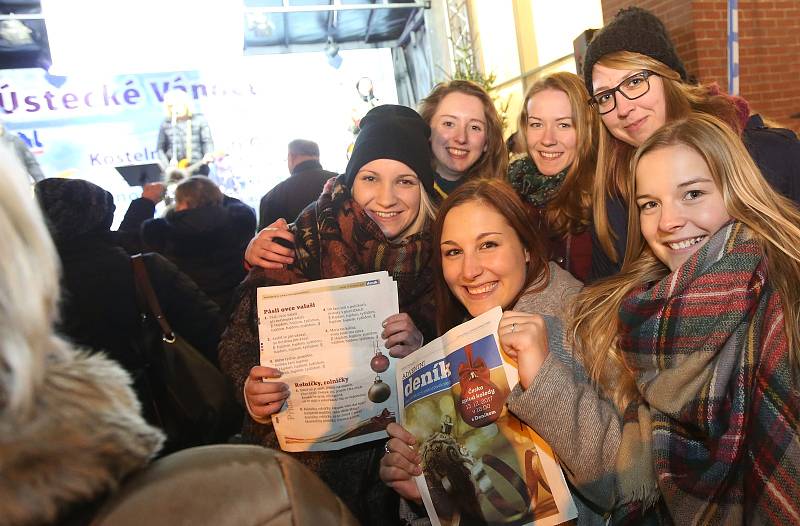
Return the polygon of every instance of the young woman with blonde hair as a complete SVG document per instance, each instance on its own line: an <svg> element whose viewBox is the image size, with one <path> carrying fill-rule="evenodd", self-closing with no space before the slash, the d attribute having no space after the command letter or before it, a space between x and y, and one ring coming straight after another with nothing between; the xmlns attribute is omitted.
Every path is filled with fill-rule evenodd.
<svg viewBox="0 0 800 526"><path fill-rule="evenodd" d="M592 209L591 196L596 161L598 117L586 104L588 94L581 79L572 73L559 72L540 79L529 88L525 96L518 123L518 140L527 153L509 165L509 180L526 204L534 224L545 233L550 242L551 258L579 279L585 281L589 275L592 251L590 233Z"/></svg>
<svg viewBox="0 0 800 526"><path fill-rule="evenodd" d="M796 523L800 515L800 489L795 480L800 468L800 398L797 371L800 360L800 290L800 210L772 189L760 173L737 134L723 121L702 112L665 125L640 146L632 161L633 178L627 185L630 233L621 273L585 288L577 299L574 323L575 348L595 387L615 403L624 420L621 429L614 416L597 412L605 454L586 460L586 464L614 476L605 482L614 489L616 513L652 513L670 517L675 524ZM526 367L533 378L525 398L535 409L545 403L552 414L540 412L528 421L562 457L581 439L577 407L585 407L591 393L572 406L561 399L567 391L546 368ZM545 346L532 344L518 352L521 367L548 353Z"/></svg>
<svg viewBox="0 0 800 526"><path fill-rule="evenodd" d="M254 267L239 289L239 300L219 347L220 362L223 370L231 379L248 413L241 433L245 442L275 448L279 447L270 416L279 412L289 394L288 386L280 380L281 371L259 365L259 341L257 327L256 288L353 275L384 270L389 272L397 284L400 313L383 320L381 338L391 357L402 357L419 348L424 340L434 336L432 251L430 228L435 212L430 196L434 190L428 126L413 109L394 105L381 105L370 110L361 122L361 129L345 173L329 181L319 199L300 214L294 224L295 232L292 250L298 257L289 268L270 270ZM378 483L377 467L384 444L372 442L335 451L298 453L294 456L323 479L364 524L391 524L396 518L390 493Z"/></svg>
<svg viewBox="0 0 800 526"><path fill-rule="evenodd" d="M585 84L591 95L589 102L604 123L600 128L597 163L593 192L593 228L598 249L593 252L593 276L600 277L611 275L619 270L624 254L626 234L626 215L625 207L627 182L632 176L629 165L635 149L664 124L686 116L691 112L703 112L720 118L742 137L750 153L764 176L777 191L796 202L800 202L800 144L791 131L767 128L759 115L751 115L746 100L720 93L716 85L692 84L662 22L649 11L636 7L621 10L613 20L595 35L587 50L584 68Z"/></svg>

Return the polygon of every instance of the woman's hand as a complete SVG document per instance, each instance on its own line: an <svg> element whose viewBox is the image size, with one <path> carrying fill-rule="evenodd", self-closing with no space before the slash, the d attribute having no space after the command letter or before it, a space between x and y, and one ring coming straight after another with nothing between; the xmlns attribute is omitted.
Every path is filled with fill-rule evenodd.
<svg viewBox="0 0 800 526"><path fill-rule="evenodd" d="M388 317L383 321L382 325L384 329L380 335L385 341L385 346L389 351L389 355L396 358L401 358L407 356L421 347L423 342L423 336L407 313L400 313Z"/></svg>
<svg viewBox="0 0 800 526"><path fill-rule="evenodd" d="M244 394L248 411L254 418L262 420L279 411L289 394L289 387L286 383L272 381L266 382L262 380L281 377L281 372L271 367L256 366L251 369L244 386Z"/></svg>
<svg viewBox="0 0 800 526"><path fill-rule="evenodd" d="M519 378L519 382L522 388L526 389L531 385L549 352L548 347L547 329L543 318L539 315L510 311L505 311L501 319L498 332L503 349L511 358L517 362Z"/></svg>
<svg viewBox="0 0 800 526"><path fill-rule="evenodd" d="M422 474L420 454L416 450L416 438L399 424L391 422L386 429L390 438L386 444L388 452L381 458L379 473L381 480L388 486L392 488L404 499L420 504L421 498L418 487L412 477Z"/></svg>
<svg viewBox="0 0 800 526"><path fill-rule="evenodd" d="M252 266L258 266L268 269L281 269L294 262L294 235L289 231L287 222L282 217L262 230L249 242L245 254L245 260ZM278 240L284 240L282 244ZM287 244L293 248L287 248Z"/></svg>

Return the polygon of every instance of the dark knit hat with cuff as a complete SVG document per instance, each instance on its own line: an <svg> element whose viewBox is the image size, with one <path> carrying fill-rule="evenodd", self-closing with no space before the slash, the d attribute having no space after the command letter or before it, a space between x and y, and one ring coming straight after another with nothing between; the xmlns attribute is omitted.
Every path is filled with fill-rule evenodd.
<svg viewBox="0 0 800 526"><path fill-rule="evenodd" d="M371 109L360 121L361 130L356 139L352 154L345 170L345 181L348 187L352 188L357 173L365 164L378 159L389 159L401 162L412 169L429 195L434 195L434 173L429 140L431 131L429 126L415 110L404 106L386 104Z"/></svg>
<svg viewBox="0 0 800 526"><path fill-rule="evenodd" d="M677 54L673 44L662 21L650 12L637 6L619 10L614 19L596 33L587 48L583 68L585 84L590 94L593 94L592 69L596 62L608 54L621 51L633 52L648 56L664 64L678 73L683 81L687 80L687 75L683 64Z"/></svg>

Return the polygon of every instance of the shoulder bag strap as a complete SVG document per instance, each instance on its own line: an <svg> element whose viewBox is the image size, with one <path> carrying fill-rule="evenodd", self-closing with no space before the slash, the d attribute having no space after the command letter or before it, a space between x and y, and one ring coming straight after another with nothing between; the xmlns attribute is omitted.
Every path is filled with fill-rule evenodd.
<svg viewBox="0 0 800 526"><path fill-rule="evenodd" d="M162 331L164 341L172 344L175 340L175 335L163 314L160 305L149 278L142 254L137 254L131 257L137 293L141 309L142 298L146 301L146 305L149 311L156 319Z"/></svg>

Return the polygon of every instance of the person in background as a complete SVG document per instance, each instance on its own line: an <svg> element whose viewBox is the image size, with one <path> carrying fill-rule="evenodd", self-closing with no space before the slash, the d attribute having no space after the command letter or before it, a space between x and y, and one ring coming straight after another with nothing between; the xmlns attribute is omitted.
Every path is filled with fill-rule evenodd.
<svg viewBox="0 0 800 526"><path fill-rule="evenodd" d="M214 146L208 122L202 114L191 111L189 95L184 91L179 89L175 89L165 93L164 100L167 116L160 125L156 147L160 161L168 172L175 170L175 178L176 182L195 173L206 175L210 173L208 164L214 160Z"/></svg>
<svg viewBox="0 0 800 526"><path fill-rule="evenodd" d="M308 204L314 202L319 196L326 181L338 174L324 170L319 161L320 155L317 143L302 139L297 139L290 142L288 146L287 163L290 177L274 186L260 201L258 232L281 218L292 222Z"/></svg>
<svg viewBox="0 0 800 526"><path fill-rule="evenodd" d="M0 143L8 146L24 166L29 176L29 181L33 184L44 179L45 177L35 157L28 147L24 140L15 133L9 131L5 128L4 123L0 120Z"/></svg>
<svg viewBox="0 0 800 526"><path fill-rule="evenodd" d="M63 297L58 324L58 330L76 344L106 353L137 377L136 390L146 404L148 392L141 369L145 366L137 345L141 341L143 328L136 296L131 258L117 243L110 229L115 208L112 195L104 189L85 180L48 178L35 185L34 193L46 220L61 261ZM165 316L172 327L213 363L217 364L217 348L223 324L218 305L206 296L189 277L179 271L175 265L158 254L145 254L144 260L148 273ZM150 404L144 406L149 419L153 417Z"/></svg>
<svg viewBox="0 0 800 526"><path fill-rule="evenodd" d="M41 214L31 197L25 170L7 151L0 151L0 175L4 183L0 189L0 238L4 241L0 255L0 371L0 522L9 526L56 524L63 525L87 525L96 506L127 477L146 465L159 450L164 439L162 433L145 422L128 373L105 355L78 350L55 332L54 325L59 316L59 260Z"/></svg>
<svg viewBox="0 0 800 526"><path fill-rule="evenodd" d="M559 72L539 80L530 87L524 98L518 125L517 142L523 145L526 154L509 165L509 180L526 204L533 223L549 241L552 259L582 281L587 281L591 268L591 193L596 161L598 117L586 104L589 96L581 78L571 73Z"/></svg>
<svg viewBox="0 0 800 526"><path fill-rule="evenodd" d="M192 279L204 293L218 304L224 317L232 307L231 300L235 289L247 274L241 263L245 247L255 231L255 216L251 208L237 200L223 207L223 193L212 180L203 176L192 176L176 186L174 206L168 209L164 217L145 221L141 228L142 241L146 249L160 253L177 266L179 270Z"/></svg>
<svg viewBox="0 0 800 526"><path fill-rule="evenodd" d="M400 313L383 320L382 341L392 357L402 357L420 347L423 340L433 337L433 288L430 225L435 212L430 196L433 192L433 173L428 142L429 127L414 110L403 106L383 105L370 110L361 122L362 128L344 174L329 182L318 200L303 211L294 223L296 262L286 269L271 270L255 267L240 288L240 299L219 347L222 369L231 379L247 413L242 434L245 442L276 448L278 444L270 418L279 411L289 393L288 386L280 381L281 371L259 365L259 338L257 330L256 288L386 270L397 283ZM292 454L327 483L363 524L378 525L396 523L396 501L377 478L378 463L384 446L381 442L372 442L335 451Z"/></svg>
<svg viewBox="0 0 800 526"><path fill-rule="evenodd" d="M791 131L766 128L758 115L751 115L747 102L743 99L722 94L717 86L692 84L662 22L650 12L637 7L622 9L612 21L596 34L589 45L585 56L584 79L591 96L590 103L602 120L598 145L598 158L593 190L593 228L592 275L596 278L612 275L619 271L625 252L627 233L627 185L631 178L630 161L636 148L663 125L697 111L713 115L727 122L741 137L765 178L776 190L796 203L800 203L800 143Z"/></svg>

